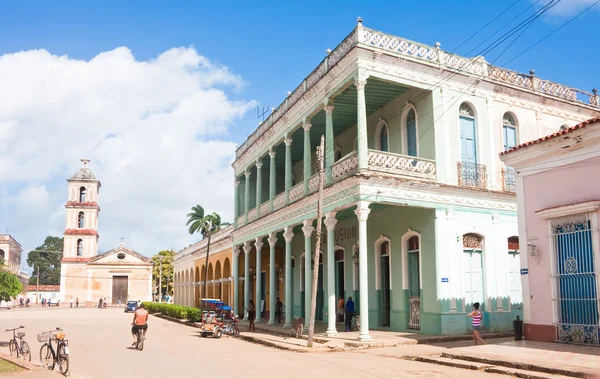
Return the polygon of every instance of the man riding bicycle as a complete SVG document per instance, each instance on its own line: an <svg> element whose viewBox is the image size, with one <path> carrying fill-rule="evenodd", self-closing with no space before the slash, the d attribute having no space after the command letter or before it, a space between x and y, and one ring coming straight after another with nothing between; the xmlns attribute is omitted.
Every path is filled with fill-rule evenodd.
<svg viewBox="0 0 600 379"><path fill-rule="evenodd" d="M145 309L145 305L142 303L136 311L135 311L133 319L132 328L131 330L134 342L133 342L132 346L135 346L138 330L144 330L143 337L144 339L147 332L148 327L147 322L149 313Z"/></svg>

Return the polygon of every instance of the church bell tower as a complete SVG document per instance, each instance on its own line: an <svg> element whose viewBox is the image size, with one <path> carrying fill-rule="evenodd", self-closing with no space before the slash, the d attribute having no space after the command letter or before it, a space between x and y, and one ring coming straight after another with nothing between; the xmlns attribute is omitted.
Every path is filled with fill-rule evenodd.
<svg viewBox="0 0 600 379"><path fill-rule="evenodd" d="M95 177L89 168L90 159L81 159L82 167L71 178L67 179L68 185L68 199L66 205L66 226L64 234L63 261L86 261L97 255L98 243L98 216L100 209L97 201L99 190L102 184Z"/></svg>

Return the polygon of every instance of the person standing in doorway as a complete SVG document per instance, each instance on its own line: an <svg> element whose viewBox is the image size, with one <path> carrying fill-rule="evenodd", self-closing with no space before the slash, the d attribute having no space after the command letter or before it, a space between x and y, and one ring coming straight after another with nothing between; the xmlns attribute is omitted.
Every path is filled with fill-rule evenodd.
<svg viewBox="0 0 600 379"><path fill-rule="evenodd" d="M253 301L251 299L249 302L248 314L249 328L249 332L255 331L255 325L256 309Z"/></svg>
<svg viewBox="0 0 600 379"><path fill-rule="evenodd" d="M337 311L337 321L340 322L344 322L344 300L343 296L340 296L338 300Z"/></svg>
<svg viewBox="0 0 600 379"><path fill-rule="evenodd" d="M352 297L349 297L345 307L345 331L350 333L351 329L351 323L352 319L354 316L355 305L352 299Z"/></svg>
<svg viewBox="0 0 600 379"><path fill-rule="evenodd" d="M481 326L482 314L479 310L480 305L479 301L473 304L473 311L466 316L468 317L472 317L473 338L476 346L479 342L484 345L487 343L481 338L480 333Z"/></svg>

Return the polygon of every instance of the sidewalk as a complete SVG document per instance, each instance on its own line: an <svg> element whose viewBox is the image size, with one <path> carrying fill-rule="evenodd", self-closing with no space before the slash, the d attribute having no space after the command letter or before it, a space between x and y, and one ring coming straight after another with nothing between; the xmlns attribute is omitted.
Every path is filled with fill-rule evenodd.
<svg viewBox="0 0 600 379"><path fill-rule="evenodd" d="M22 359L18 359L9 355L4 353L0 353L0 358L13 363L23 368L25 370L16 372L4 374L0 373L0 378L21 379L50 379L65 378L56 371L50 371L42 367L31 362L26 361Z"/></svg>

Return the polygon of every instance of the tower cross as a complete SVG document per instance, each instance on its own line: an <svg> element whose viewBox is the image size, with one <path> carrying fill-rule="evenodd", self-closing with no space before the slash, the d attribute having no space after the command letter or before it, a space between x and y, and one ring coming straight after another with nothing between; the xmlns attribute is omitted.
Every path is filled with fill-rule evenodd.
<svg viewBox="0 0 600 379"><path fill-rule="evenodd" d="M121 243L122 246L123 244L124 237L120 237Z"/></svg>

